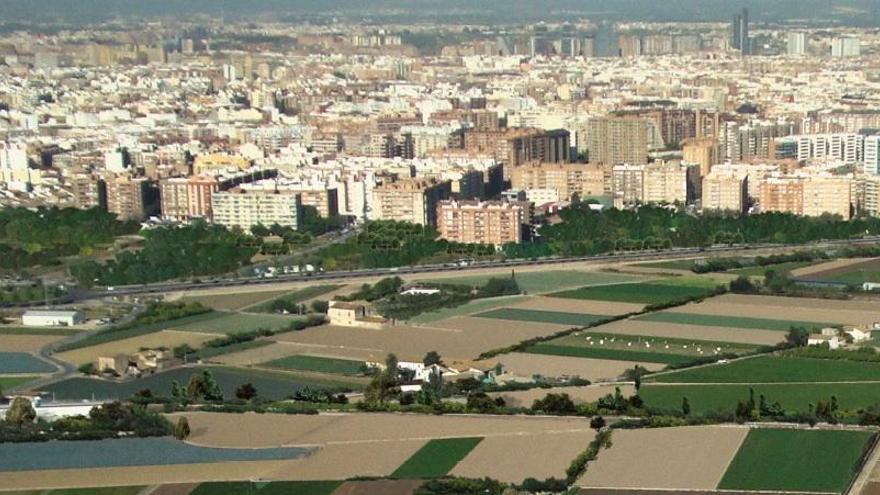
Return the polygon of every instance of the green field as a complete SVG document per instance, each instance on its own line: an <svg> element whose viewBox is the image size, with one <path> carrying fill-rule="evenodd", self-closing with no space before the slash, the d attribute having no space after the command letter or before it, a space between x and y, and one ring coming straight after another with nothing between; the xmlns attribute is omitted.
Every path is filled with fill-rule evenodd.
<svg viewBox="0 0 880 495"><path fill-rule="evenodd" d="M410 323L421 324L430 323L457 316L462 316L487 311L492 309L517 303L529 298L526 296L505 296L501 297L473 300L458 306L422 313L410 319Z"/></svg>
<svg viewBox="0 0 880 495"><path fill-rule="evenodd" d="M7 391L12 388L20 385L34 380L39 377L33 376L16 376L14 377L0 377L0 391Z"/></svg>
<svg viewBox="0 0 880 495"><path fill-rule="evenodd" d="M295 370L334 374L351 375L356 375L363 374L365 363L360 361L315 356L299 355L293 355L258 365L263 367L287 370Z"/></svg>
<svg viewBox="0 0 880 495"><path fill-rule="evenodd" d="M853 411L880 403L880 383L844 383L832 384L788 383L789 384L731 385L677 385L643 384L638 393L648 407L671 412L680 411L683 397L687 397L694 414L723 411L733 413L738 401L747 401L750 396L750 388L754 390L756 400L763 394L768 405L778 401L788 413L808 412L810 404L814 405L820 400L829 401L832 396L836 397L841 410Z"/></svg>
<svg viewBox="0 0 880 495"><path fill-rule="evenodd" d="M725 316L706 314L697 314L673 312L655 312L636 317L637 320L691 325L754 329L781 331L789 331L792 326L816 330L837 325L836 323L827 323L785 320L731 316Z"/></svg>
<svg viewBox="0 0 880 495"><path fill-rule="evenodd" d="M291 481L265 482L252 482L243 481L239 482L210 482L201 484L189 495L331 495L344 481Z"/></svg>
<svg viewBox="0 0 880 495"><path fill-rule="evenodd" d="M831 274L824 276L810 276L805 278L831 282L843 283L853 285L860 285L866 282L880 282L880 269L876 268L876 263L873 268L858 268L844 272Z"/></svg>
<svg viewBox="0 0 880 495"><path fill-rule="evenodd" d="M50 373L56 371L56 367L42 360L31 354L23 352L0 352L0 374L31 374Z"/></svg>
<svg viewBox="0 0 880 495"><path fill-rule="evenodd" d="M671 383L792 383L880 381L880 363L779 356L761 356L753 358L747 358L724 364L716 364L659 375L648 377L649 381Z"/></svg>
<svg viewBox="0 0 880 495"><path fill-rule="evenodd" d="M674 260L645 263L640 263L633 266L639 267L663 269L680 270L684 270L691 271L697 260L691 259L685 259L683 260Z"/></svg>
<svg viewBox="0 0 880 495"><path fill-rule="evenodd" d="M776 264L759 266L750 266L742 268L730 270L726 272L749 277L763 277L767 271L772 270L776 272L789 272L796 269L827 261L828 260L820 260L816 261L802 261L788 262Z"/></svg>
<svg viewBox="0 0 880 495"><path fill-rule="evenodd" d="M213 311L208 312L171 320L155 323L135 326L135 327L118 330L114 329L101 330L82 339L68 345L61 346L56 350L60 352L88 347L124 339L141 336L175 327L193 324L202 324L214 319L221 318L225 313Z"/></svg>
<svg viewBox="0 0 880 495"><path fill-rule="evenodd" d="M517 321L547 323L576 326L587 326L607 318L607 316L582 313L575 313L551 311L511 308L501 308L473 315L477 317Z"/></svg>
<svg viewBox="0 0 880 495"><path fill-rule="evenodd" d="M526 272L514 272L515 279L521 288L531 294L543 293L555 291L561 288L591 286L639 281L638 277L607 272L591 272L550 270L548 271ZM482 286L491 278L510 277L509 273L440 278L429 280L422 280L423 283L438 283Z"/></svg>
<svg viewBox="0 0 880 495"><path fill-rule="evenodd" d="M394 478L403 479L443 477L447 474L474 448L480 443L482 437L456 438L430 440L398 468L390 477Z"/></svg>
<svg viewBox="0 0 880 495"><path fill-rule="evenodd" d="M728 468L719 485L719 489L736 490L762 490L842 493L846 489L859 468L860 460L872 435L871 432L857 431L802 430L790 429L753 429L749 433Z"/></svg>
<svg viewBox="0 0 880 495"><path fill-rule="evenodd" d="M202 360L211 363L211 359L219 356L272 345L273 341L262 339L258 339L241 342L227 346L217 347L202 347L195 352L189 360L191 362Z"/></svg>
<svg viewBox="0 0 880 495"><path fill-rule="evenodd" d="M331 292L341 287L340 285L328 285L319 285L306 287L289 293L282 296L273 298L269 300L256 305L249 308L249 311L258 312L263 312L272 313L272 306L275 301L284 301L290 304L297 304Z"/></svg>
<svg viewBox="0 0 880 495"><path fill-rule="evenodd" d="M691 298L709 295L713 289L708 287L697 285L675 285L668 283L653 282L651 283L643 283L623 284L593 287L583 287L576 289L554 293L550 296L574 299L582 299L618 302L627 302L645 304L661 304Z"/></svg>
<svg viewBox="0 0 880 495"><path fill-rule="evenodd" d="M41 390L54 393L59 400L106 399L124 399L143 389L151 389L156 396L169 396L173 380L185 385L192 374L207 369L211 371L226 397L233 397L236 388L245 383L252 383L257 390L259 397L277 400L286 398L305 387L341 389L359 389L357 382L347 381L342 377L338 380L320 379L289 373L213 366L211 367L199 367L179 368L140 379L124 382L115 382L99 379L77 377L48 385Z"/></svg>
<svg viewBox="0 0 880 495"><path fill-rule="evenodd" d="M285 328L298 318L293 316L266 314L236 313L220 313L220 317L210 319L206 321L199 321L182 324L175 324L169 329L192 332L224 334L246 332L262 329L275 330Z"/></svg>

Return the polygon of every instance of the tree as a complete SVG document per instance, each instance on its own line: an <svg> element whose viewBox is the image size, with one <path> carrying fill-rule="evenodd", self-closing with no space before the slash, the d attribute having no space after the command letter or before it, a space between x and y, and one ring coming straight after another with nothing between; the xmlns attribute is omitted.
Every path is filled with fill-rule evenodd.
<svg viewBox="0 0 880 495"><path fill-rule="evenodd" d="M210 370L205 370L203 373L205 388L204 398L209 401L223 401L223 394L221 389L214 378Z"/></svg>
<svg viewBox="0 0 880 495"><path fill-rule="evenodd" d="M506 405L504 400L501 398L494 399L483 392L476 392L468 396L466 406L468 410L475 411L482 413L491 413L496 411L498 407L503 407Z"/></svg>
<svg viewBox="0 0 880 495"><path fill-rule="evenodd" d="M257 391L255 387L250 383L245 383L237 388L235 392L236 398L243 400L250 400L257 396Z"/></svg>
<svg viewBox="0 0 880 495"><path fill-rule="evenodd" d="M28 399L21 397L16 397L9 408L6 413L6 422L13 425L20 427L28 423L33 423L36 418L36 412L32 404Z"/></svg>
<svg viewBox="0 0 880 495"><path fill-rule="evenodd" d="M805 347L808 343L810 333L806 328L800 327L791 327L785 338L785 345L788 347Z"/></svg>
<svg viewBox="0 0 880 495"><path fill-rule="evenodd" d="M689 416L691 412L691 407L687 398L688 397L683 397L682 400L681 410L683 416Z"/></svg>
<svg viewBox="0 0 880 495"><path fill-rule="evenodd" d="M591 419L590 423L590 427L598 431L605 427L606 423L605 419L601 416L596 416Z"/></svg>
<svg viewBox="0 0 880 495"><path fill-rule="evenodd" d="M181 385L177 380L173 380L171 386L171 396L176 399L180 399L184 398L185 393Z"/></svg>
<svg viewBox="0 0 880 495"><path fill-rule="evenodd" d="M738 278L730 282L729 287L731 292L736 293L745 294L749 294L757 292L757 288L751 281L748 277L744 276L739 276Z"/></svg>
<svg viewBox="0 0 880 495"><path fill-rule="evenodd" d="M322 300L314 300L311 304L311 308L314 313L322 313L326 314L329 309L329 302Z"/></svg>
<svg viewBox="0 0 880 495"><path fill-rule="evenodd" d="M191 430L188 421L186 417L180 417L174 429L174 437L179 440L183 440L189 437Z"/></svg>
<svg viewBox="0 0 880 495"><path fill-rule="evenodd" d="M207 391L203 374L199 373L191 375L186 388L186 394L189 399L194 400L202 399Z"/></svg>
<svg viewBox="0 0 880 495"><path fill-rule="evenodd" d="M375 375L368 386L365 394L366 402L372 402L384 403L390 398L396 394L400 380L399 361L395 354L390 354L386 357L385 368Z"/></svg>
<svg viewBox="0 0 880 495"><path fill-rule="evenodd" d="M576 406L569 395L565 393L558 394L554 393L549 393L542 399L536 399L531 408L535 411L539 411L551 414L574 414L577 410Z"/></svg>
<svg viewBox="0 0 880 495"><path fill-rule="evenodd" d="M435 351L430 351L423 357L423 363L426 367L434 365L442 365L443 363L442 359L439 353Z"/></svg>

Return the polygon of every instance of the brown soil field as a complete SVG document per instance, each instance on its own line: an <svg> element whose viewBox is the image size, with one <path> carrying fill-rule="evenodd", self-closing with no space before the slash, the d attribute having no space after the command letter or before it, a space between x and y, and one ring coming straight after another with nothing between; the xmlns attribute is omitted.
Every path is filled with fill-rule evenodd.
<svg viewBox="0 0 880 495"><path fill-rule="evenodd" d="M555 432L484 438L450 473L451 475L475 478L489 477L507 482L520 483L526 478L545 479L549 477L564 478L566 469L577 455L584 451L595 436L595 431L553 433Z"/></svg>
<svg viewBox="0 0 880 495"><path fill-rule="evenodd" d="M434 350L440 353L449 364L473 361L481 352L511 345L532 337L550 334L568 327L559 325L523 323L484 318L454 317L426 326L387 326L380 330L326 325L277 335L272 340L297 344L295 352L314 354L372 361L383 360L388 353L394 353L404 360L421 360L427 352Z"/></svg>
<svg viewBox="0 0 880 495"><path fill-rule="evenodd" d="M839 273L850 270L857 265L878 261L878 258L851 258L847 259L839 259L821 263L796 269L790 272L791 276L797 278L809 278L821 275Z"/></svg>
<svg viewBox="0 0 880 495"><path fill-rule="evenodd" d="M589 422L581 418L534 417L522 416L459 416L449 415L437 416L410 414L383 414L341 413L312 415L196 413L179 413L172 416L186 415L193 431L188 440L193 444L217 447L253 447L354 445L376 443L392 443L400 441L425 441L429 439L479 436L488 437L555 432L577 432L590 431Z"/></svg>
<svg viewBox="0 0 880 495"><path fill-rule="evenodd" d="M189 302L198 302L209 307L220 310L229 310L233 311L238 310L287 294L290 291L282 290L269 290L257 291L249 290L247 291L221 294L221 293L207 295L193 296L185 296L181 300Z"/></svg>
<svg viewBox="0 0 880 495"><path fill-rule="evenodd" d="M211 362L235 366L248 366L267 362L296 354L302 351L296 346L280 342L273 342L272 344L229 354L225 354L211 358Z"/></svg>
<svg viewBox="0 0 880 495"><path fill-rule="evenodd" d="M711 341L768 345L775 345L784 339L784 332L775 331L692 325L634 320L622 320L592 328L591 331L599 332L660 337L679 338Z"/></svg>
<svg viewBox="0 0 880 495"><path fill-rule="evenodd" d="M34 353L43 347L63 338L65 336L41 335L20 335L0 334L0 350L7 352L23 352Z"/></svg>
<svg viewBox="0 0 880 495"><path fill-rule="evenodd" d="M200 485L197 483L184 483L182 484L173 484L163 485L156 488L149 495L188 495Z"/></svg>
<svg viewBox="0 0 880 495"><path fill-rule="evenodd" d="M422 485L424 481L418 480L376 480L374 481L349 481L342 484L338 489L333 492L333 495L412 495L418 487Z"/></svg>
<svg viewBox="0 0 880 495"><path fill-rule="evenodd" d="M592 359L524 353L511 353L476 362L478 368L487 369L500 362L510 372L523 377L529 377L538 374L549 377L574 376L579 376L594 382L604 380L616 379L626 370L638 364L652 371L661 370L665 365L654 363L642 363L612 360Z"/></svg>
<svg viewBox="0 0 880 495"><path fill-rule="evenodd" d="M809 321L835 323L854 325L868 325L877 320L878 301L854 300L839 300L789 297L726 294L699 303L673 308L667 311L701 314L706 314L802 321Z"/></svg>
<svg viewBox="0 0 880 495"><path fill-rule="evenodd" d="M188 344L193 347L197 347L204 342L218 337L216 335L168 330L167 330L84 348L64 352L55 355L60 359L79 365L96 360L98 356L114 356L118 354L135 353L141 348L154 348L163 346L169 348L184 344Z"/></svg>
<svg viewBox="0 0 880 495"><path fill-rule="evenodd" d="M609 302L590 300L583 300L540 296L530 298L522 302L511 305L512 308L591 314L602 315L617 315L641 311L645 305L631 303L619 302Z"/></svg>
<svg viewBox="0 0 880 495"><path fill-rule="evenodd" d="M647 489L715 489L748 432L747 427L715 427L709 426L628 430L615 430L611 436L612 448L601 450L596 461L591 462L585 474L576 482L579 486L600 488L605 487Z"/></svg>
<svg viewBox="0 0 880 495"><path fill-rule="evenodd" d="M574 387L535 388L528 390L490 393L489 395L493 397L502 397L508 406L515 407L531 407L535 400L544 398L549 393L554 393L558 394L563 393L568 394L576 404L593 402L606 395L615 393L615 385L600 385L598 386ZM620 386L621 392L627 397L633 395L635 391L632 385L625 384Z"/></svg>

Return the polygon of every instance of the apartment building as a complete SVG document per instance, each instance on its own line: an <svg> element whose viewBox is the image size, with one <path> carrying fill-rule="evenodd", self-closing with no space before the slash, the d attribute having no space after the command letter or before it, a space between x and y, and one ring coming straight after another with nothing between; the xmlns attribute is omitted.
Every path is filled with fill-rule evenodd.
<svg viewBox="0 0 880 495"><path fill-rule="evenodd" d="M163 218L176 221L184 221L194 218L202 218L211 219L213 214L212 205L212 194L220 190L220 183L216 178L200 176L184 177L163 179L160 183L161 209Z"/></svg>
<svg viewBox="0 0 880 495"><path fill-rule="evenodd" d="M535 189L544 190L555 190L559 199L568 200L575 196L582 198L600 196L606 194L606 170L611 168L592 164L532 163L510 169L511 188L529 191Z"/></svg>
<svg viewBox="0 0 880 495"><path fill-rule="evenodd" d="M82 209L99 208L107 210L107 192L104 180L89 173L79 173L65 179L74 198L76 207Z"/></svg>
<svg viewBox="0 0 880 495"><path fill-rule="evenodd" d="M658 162L645 165L617 165L612 168L612 189L613 203L616 208L622 208L651 203L657 204L692 203L699 197L700 182L699 175L699 166L684 164L677 162Z"/></svg>
<svg viewBox="0 0 880 495"><path fill-rule="evenodd" d="M648 123L644 119L628 117L605 117L590 119L587 124L587 145L590 164L606 164L610 165L627 164L647 164L648 152Z"/></svg>
<svg viewBox="0 0 880 495"><path fill-rule="evenodd" d="M810 216L820 216L824 214L837 215L848 221L852 215L853 193L853 180L851 176L820 175L807 178L803 184L803 215Z"/></svg>
<svg viewBox="0 0 880 495"><path fill-rule="evenodd" d="M520 243L523 238L523 228L526 206L521 202L464 200L445 200L438 203L437 210L438 228L441 238L454 242L469 244L492 244L499 247L509 243Z"/></svg>
<svg viewBox="0 0 880 495"><path fill-rule="evenodd" d="M114 214L119 218L125 220L143 220L158 213L160 204L158 190L150 179L143 177L132 177L128 175L114 175L105 179L107 204L107 211Z"/></svg>
<svg viewBox="0 0 880 495"><path fill-rule="evenodd" d="M863 170L866 175L880 175L880 135L872 135L874 136L869 136L864 139L863 163L864 165Z"/></svg>
<svg viewBox="0 0 880 495"><path fill-rule="evenodd" d="M741 213L745 213L749 202L748 189L749 177L747 173L733 170L725 171L715 169L702 179L702 210L710 210L731 211Z"/></svg>
<svg viewBox="0 0 880 495"><path fill-rule="evenodd" d="M504 173L508 174L511 167L530 162L569 162L569 132L561 129L548 131L534 128L507 128L498 130L469 130L464 135L464 147L467 152L475 154L487 154L504 163ZM510 179L506 174L504 179Z"/></svg>
<svg viewBox="0 0 880 495"><path fill-rule="evenodd" d="M437 225L437 203L449 198L451 194L451 182L447 181L408 179L403 179L373 187L373 217L377 220L393 220L433 226Z"/></svg>
<svg viewBox="0 0 880 495"><path fill-rule="evenodd" d="M294 191L246 190L238 188L225 191L217 191L212 194L213 215L215 223L231 227L237 227L247 231L256 225L270 226L276 224L283 226L294 228L298 227L301 204L300 194Z"/></svg>
<svg viewBox="0 0 880 495"><path fill-rule="evenodd" d="M700 176L704 177L711 171L711 167L717 162L717 142L712 138L702 138L685 141L682 149L684 162L696 164L700 166Z"/></svg>

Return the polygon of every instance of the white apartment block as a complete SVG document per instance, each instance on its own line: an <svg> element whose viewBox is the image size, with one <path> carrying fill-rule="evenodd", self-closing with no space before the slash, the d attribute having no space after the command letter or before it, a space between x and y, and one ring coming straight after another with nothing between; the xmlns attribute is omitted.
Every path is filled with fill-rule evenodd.
<svg viewBox="0 0 880 495"><path fill-rule="evenodd" d="M873 176L880 175L880 135L875 135L873 136L869 136L864 139L864 145L863 160L864 168L863 170L866 175Z"/></svg>
<svg viewBox="0 0 880 495"><path fill-rule="evenodd" d="M793 136L797 143L797 160L824 159L833 159L842 161L846 163L853 163L862 160L862 155L864 143L864 136L853 133L836 133L832 134L814 134Z"/></svg>
<svg viewBox="0 0 880 495"><path fill-rule="evenodd" d="M246 231L256 225L270 226L276 224L288 227L297 228L301 201L301 194L288 191L248 190L235 189L228 191L216 192L212 193L212 201L214 222L229 227L238 227Z"/></svg>

